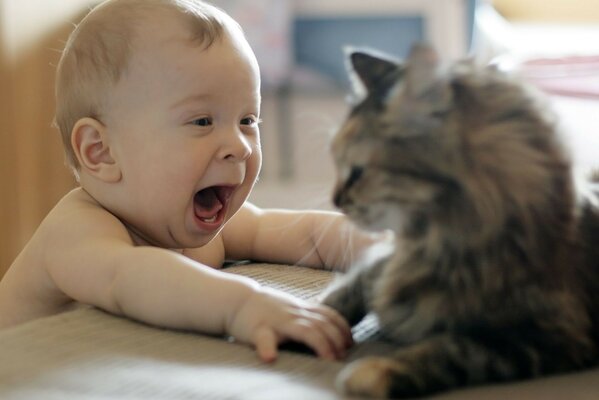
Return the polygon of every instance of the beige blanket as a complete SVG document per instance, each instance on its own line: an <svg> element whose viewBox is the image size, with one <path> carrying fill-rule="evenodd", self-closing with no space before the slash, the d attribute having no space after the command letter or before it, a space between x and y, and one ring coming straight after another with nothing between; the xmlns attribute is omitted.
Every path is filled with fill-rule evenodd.
<svg viewBox="0 0 599 400"><path fill-rule="evenodd" d="M319 360L308 354L285 350L275 364L262 364L250 347L203 335L159 329L107 314L92 308L85 308L38 320L0 332L0 399L86 400L107 399L191 399L322 400L343 398L334 389L334 377L344 364ZM599 369L582 373L508 385L482 387L440 395L437 399L486 399L599 400ZM331 279L331 273L296 267L254 264L229 268L230 272L247 275L265 284L308 298L317 295ZM357 345L349 359L368 353L385 352L385 344L366 342ZM368 337L376 326L371 319L360 325L355 333L358 338Z"/></svg>

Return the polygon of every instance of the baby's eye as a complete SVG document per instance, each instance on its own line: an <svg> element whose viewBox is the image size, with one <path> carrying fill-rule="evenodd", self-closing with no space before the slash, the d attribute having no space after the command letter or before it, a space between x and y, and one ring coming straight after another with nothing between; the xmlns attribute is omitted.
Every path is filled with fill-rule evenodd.
<svg viewBox="0 0 599 400"><path fill-rule="evenodd" d="M248 117L244 118L240 121L241 125L244 125L253 126L259 123L259 121L257 118L253 117Z"/></svg>
<svg viewBox="0 0 599 400"><path fill-rule="evenodd" d="M202 117L204 118L199 118L194 120L191 122L193 125L200 126L208 126L212 125L212 119L208 117Z"/></svg>

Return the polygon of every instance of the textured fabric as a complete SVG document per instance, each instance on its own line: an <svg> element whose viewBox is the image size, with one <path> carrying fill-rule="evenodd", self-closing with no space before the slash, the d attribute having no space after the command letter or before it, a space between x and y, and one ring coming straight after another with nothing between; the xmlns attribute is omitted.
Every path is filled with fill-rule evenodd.
<svg viewBox="0 0 599 400"><path fill-rule="evenodd" d="M344 363L319 360L310 355L284 350L277 361L269 366L260 362L251 348L214 337L191 333L160 329L110 315L93 308L84 308L78 310L34 321L0 332L0 399L86 400L107 399L183 399L316 400L343 399L334 389L334 378ZM596 400L599 396L599 369L583 373L503 386L478 388L446 394L436 399L559 399ZM244 274L270 286L285 290L305 298L314 297L327 285L333 275L327 272L295 267L271 265L247 265L228 268L230 272ZM389 346L382 343L369 342L358 344L349 359L366 354L388 352ZM371 320L365 322L356 334L366 337L374 332L376 324Z"/></svg>

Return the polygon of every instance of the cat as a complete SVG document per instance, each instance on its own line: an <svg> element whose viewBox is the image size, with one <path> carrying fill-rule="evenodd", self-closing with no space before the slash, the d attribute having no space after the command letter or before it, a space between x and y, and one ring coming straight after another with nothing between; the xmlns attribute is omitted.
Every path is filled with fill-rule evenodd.
<svg viewBox="0 0 599 400"><path fill-rule="evenodd" d="M372 230L391 229L397 239L392 253L382 259L359 263L326 290L323 303L335 308L354 326L371 310L378 317L382 336L397 345L395 352L383 357L364 357L347 364L337 378L337 384L346 394L370 397L417 397L470 385L518 380L596 366L599 352L599 192L595 185L582 196L575 187L569 159L560 142L554 119L538 93L523 83L493 67L481 67L466 59L446 66L430 45L415 45L404 63L367 51L354 51L348 58L358 100L331 142L331 150L338 176L333 198L335 205L360 227Z"/></svg>

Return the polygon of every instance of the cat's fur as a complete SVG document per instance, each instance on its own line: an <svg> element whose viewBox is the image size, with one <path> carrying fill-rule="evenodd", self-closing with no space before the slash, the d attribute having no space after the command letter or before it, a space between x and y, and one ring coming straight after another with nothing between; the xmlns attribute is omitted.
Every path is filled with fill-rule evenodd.
<svg viewBox="0 0 599 400"><path fill-rule="evenodd" d="M481 69L466 61L443 67L433 49L424 45L416 46L403 64L360 51L349 56L355 79L364 92L333 141L332 152L339 176L334 196L335 204L359 225L371 229L391 229L398 235L394 252L383 260L357 265L330 288L324 302L338 310L354 325L372 310L378 315L384 336L398 344L396 352L386 357L363 358L351 363L341 373L337 382L346 393L374 397L420 396L447 389L489 382L502 382L579 369L597 364L599 336L599 216L595 191L585 198L576 194L569 161L559 141L552 119L531 89L491 67Z"/></svg>

